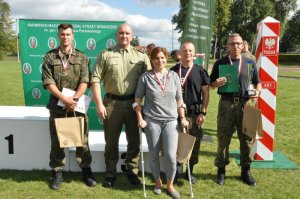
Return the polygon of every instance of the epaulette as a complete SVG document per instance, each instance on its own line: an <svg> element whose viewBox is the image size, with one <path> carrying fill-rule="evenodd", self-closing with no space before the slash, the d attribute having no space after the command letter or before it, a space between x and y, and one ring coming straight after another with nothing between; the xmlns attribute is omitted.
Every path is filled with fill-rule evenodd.
<svg viewBox="0 0 300 199"><path fill-rule="evenodd" d="M144 54L146 53L146 52L140 49L138 49L134 47L135 50Z"/></svg>

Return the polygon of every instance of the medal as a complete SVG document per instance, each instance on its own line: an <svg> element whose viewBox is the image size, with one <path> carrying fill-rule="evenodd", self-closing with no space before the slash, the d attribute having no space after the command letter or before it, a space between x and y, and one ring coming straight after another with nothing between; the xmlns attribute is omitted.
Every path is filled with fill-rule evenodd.
<svg viewBox="0 0 300 199"><path fill-rule="evenodd" d="M59 54L62 64L63 68L61 69L63 70L62 75L65 76L68 74L67 72L69 60L71 59L72 49L71 47L68 58L67 60L66 58L63 54L61 50L59 48Z"/></svg>
<svg viewBox="0 0 300 199"><path fill-rule="evenodd" d="M156 80L159 85L161 90L162 90L162 97L165 97L166 96L165 91L165 90L167 83L167 76L168 72L167 71L164 75L163 84L160 80L160 77L159 79L157 73L153 70L155 77Z"/></svg>

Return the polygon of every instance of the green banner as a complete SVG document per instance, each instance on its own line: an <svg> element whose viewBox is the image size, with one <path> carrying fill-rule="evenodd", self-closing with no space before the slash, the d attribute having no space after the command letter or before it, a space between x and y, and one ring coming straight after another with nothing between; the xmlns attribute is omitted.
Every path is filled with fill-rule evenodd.
<svg viewBox="0 0 300 199"><path fill-rule="evenodd" d="M205 60L204 65L208 68L208 63L210 52L212 32L214 13L214 0L189 0L188 3L184 29L182 34L181 43L187 41L191 41L195 46L196 54L198 54L196 62L199 64L201 64L203 56L199 54L205 54Z"/></svg>
<svg viewBox="0 0 300 199"><path fill-rule="evenodd" d="M92 70L97 57L100 51L116 44L116 30L119 25L125 22L119 21L87 21L65 20L42 20L20 19L19 22L19 35L20 41L21 61L24 91L25 105L28 106L45 106L49 99L49 92L43 88L41 78L43 58L46 52L59 46L59 40L57 36L57 28L60 23L69 23L73 25L74 29L74 35L73 46L86 54L90 61L90 68ZM90 129L103 129L102 123L99 125L98 117L96 115L96 106L94 102L92 102L88 112ZM91 95L91 90L87 89L86 95Z"/></svg>

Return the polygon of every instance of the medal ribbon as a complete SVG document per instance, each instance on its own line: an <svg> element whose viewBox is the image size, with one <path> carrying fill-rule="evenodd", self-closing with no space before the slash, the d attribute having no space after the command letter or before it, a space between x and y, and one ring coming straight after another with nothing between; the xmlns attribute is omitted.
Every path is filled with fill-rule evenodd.
<svg viewBox="0 0 300 199"><path fill-rule="evenodd" d="M239 65L238 72L240 76L242 62L242 55L239 60ZM230 57L230 54L228 57L231 65L233 65L233 63Z"/></svg>
<svg viewBox="0 0 300 199"><path fill-rule="evenodd" d="M64 70L68 69L67 68L68 63L71 57L72 51L72 47L70 50L68 59L65 61L64 61L62 57L64 56L62 56L63 54L62 52L59 48L59 53L60 57L63 67Z"/></svg>
<svg viewBox="0 0 300 199"><path fill-rule="evenodd" d="M181 87L182 85L182 89L184 85L187 80L187 79L191 72L194 65L193 65L190 67L189 68L183 80L182 81L181 74L181 70L182 68L181 63L179 67L178 74L180 79Z"/></svg>
<svg viewBox="0 0 300 199"><path fill-rule="evenodd" d="M158 77L157 73L153 70L154 72L155 77L162 91L164 91L166 87L167 83L167 76L168 72L165 72L164 77L164 81L163 85L162 83Z"/></svg>

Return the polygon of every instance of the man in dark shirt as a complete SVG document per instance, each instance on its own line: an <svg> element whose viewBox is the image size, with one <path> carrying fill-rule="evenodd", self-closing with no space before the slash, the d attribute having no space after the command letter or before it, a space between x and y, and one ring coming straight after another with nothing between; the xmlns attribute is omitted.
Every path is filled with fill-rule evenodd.
<svg viewBox="0 0 300 199"><path fill-rule="evenodd" d="M221 95L218 109L217 126L217 133L218 143L217 156L215 160L215 166L218 167L217 181L220 185L224 185L225 175L225 166L229 164L229 147L232 136L235 131L237 131L240 144L240 156L241 178L247 185L257 185L250 172L250 167L252 160L250 157L250 152L252 145L252 138L246 135L242 132L243 110L244 106L250 98L256 98L260 95L261 85L257 70L254 61L248 58L241 56L241 54L243 47L243 40L239 34L236 33L229 36L227 43L227 50L229 51L229 55L217 61L214 65L210 77L211 87L218 88L218 94ZM226 76L228 77L220 76L221 70L226 71L235 70L237 79L236 84L233 84L234 74L229 72ZM232 87L229 87L229 82Z"/></svg>
<svg viewBox="0 0 300 199"><path fill-rule="evenodd" d="M183 99L186 106L186 117L189 124L188 132L196 138L194 146L191 157L189 162L191 171L191 179L192 183L196 183L197 179L193 174L193 168L198 162L198 157L200 149L200 143L203 136L203 130L201 126L204 122L207 108L209 100L209 77L206 70L202 67L198 65L194 64L195 53L195 49L194 45L190 42L185 42L180 46L181 64L177 64L169 70L175 71L178 74L181 81L182 88L183 92ZM188 173L186 172L185 178L188 179Z"/></svg>

